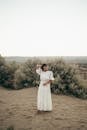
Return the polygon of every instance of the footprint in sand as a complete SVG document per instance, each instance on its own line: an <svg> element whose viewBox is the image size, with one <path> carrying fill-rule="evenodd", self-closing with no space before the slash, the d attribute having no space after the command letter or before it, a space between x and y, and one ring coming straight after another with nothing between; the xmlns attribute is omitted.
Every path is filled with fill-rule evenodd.
<svg viewBox="0 0 87 130"><path fill-rule="evenodd" d="M87 123L87 121L81 120L77 121L81 123Z"/></svg>
<svg viewBox="0 0 87 130"><path fill-rule="evenodd" d="M0 122L4 121L4 119L0 119Z"/></svg>
<svg viewBox="0 0 87 130"><path fill-rule="evenodd" d="M8 108L7 107L6 111L8 114L7 118L8 117L9 118L15 114Z"/></svg>
<svg viewBox="0 0 87 130"><path fill-rule="evenodd" d="M63 120L63 118L57 117L56 116L55 120Z"/></svg>
<svg viewBox="0 0 87 130"><path fill-rule="evenodd" d="M24 115L26 119L30 119L34 116L30 115L28 117L28 115L23 114L23 117Z"/></svg>
<svg viewBox="0 0 87 130"><path fill-rule="evenodd" d="M12 115L10 116L14 115L13 112L9 111L9 115Z"/></svg>
<svg viewBox="0 0 87 130"><path fill-rule="evenodd" d="M19 130L32 130L31 126L30 128L19 128Z"/></svg>
<svg viewBox="0 0 87 130"><path fill-rule="evenodd" d="M7 104L2 100L0 100L0 103L5 104Z"/></svg>

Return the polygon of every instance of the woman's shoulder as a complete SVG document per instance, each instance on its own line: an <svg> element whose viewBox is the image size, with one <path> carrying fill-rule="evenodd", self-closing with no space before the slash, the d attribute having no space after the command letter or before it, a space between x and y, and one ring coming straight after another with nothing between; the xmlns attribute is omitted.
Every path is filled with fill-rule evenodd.
<svg viewBox="0 0 87 130"><path fill-rule="evenodd" d="M48 72L49 73L53 73L50 69Z"/></svg>

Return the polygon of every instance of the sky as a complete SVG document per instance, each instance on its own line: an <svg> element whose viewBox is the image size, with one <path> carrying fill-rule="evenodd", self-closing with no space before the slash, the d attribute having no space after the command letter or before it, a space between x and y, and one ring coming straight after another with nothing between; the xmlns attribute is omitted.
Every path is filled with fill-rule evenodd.
<svg viewBox="0 0 87 130"><path fill-rule="evenodd" d="M87 56L87 0L0 0L0 54L3 56Z"/></svg>

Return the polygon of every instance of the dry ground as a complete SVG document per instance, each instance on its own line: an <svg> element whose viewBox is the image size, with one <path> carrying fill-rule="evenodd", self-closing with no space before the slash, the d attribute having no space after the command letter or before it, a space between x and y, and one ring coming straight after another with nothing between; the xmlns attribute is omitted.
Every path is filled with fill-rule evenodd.
<svg viewBox="0 0 87 130"><path fill-rule="evenodd" d="M57 95L52 94L53 107L53 111L51 112L47 112L37 113L36 104L37 88L28 88L20 90L8 90L4 88L0 87L0 130L7 130L10 126L10 128L14 127L14 130L87 130L87 100L83 100L76 98L67 96ZM12 130L13 129L8 129L8 130Z"/></svg>

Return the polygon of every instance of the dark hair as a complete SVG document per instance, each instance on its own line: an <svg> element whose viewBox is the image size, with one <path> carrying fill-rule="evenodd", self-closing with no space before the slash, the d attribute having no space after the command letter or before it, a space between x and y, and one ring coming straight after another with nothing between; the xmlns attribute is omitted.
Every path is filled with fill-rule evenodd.
<svg viewBox="0 0 87 130"><path fill-rule="evenodd" d="M42 64L41 69L44 70L43 68L48 66L46 65L48 64Z"/></svg>

